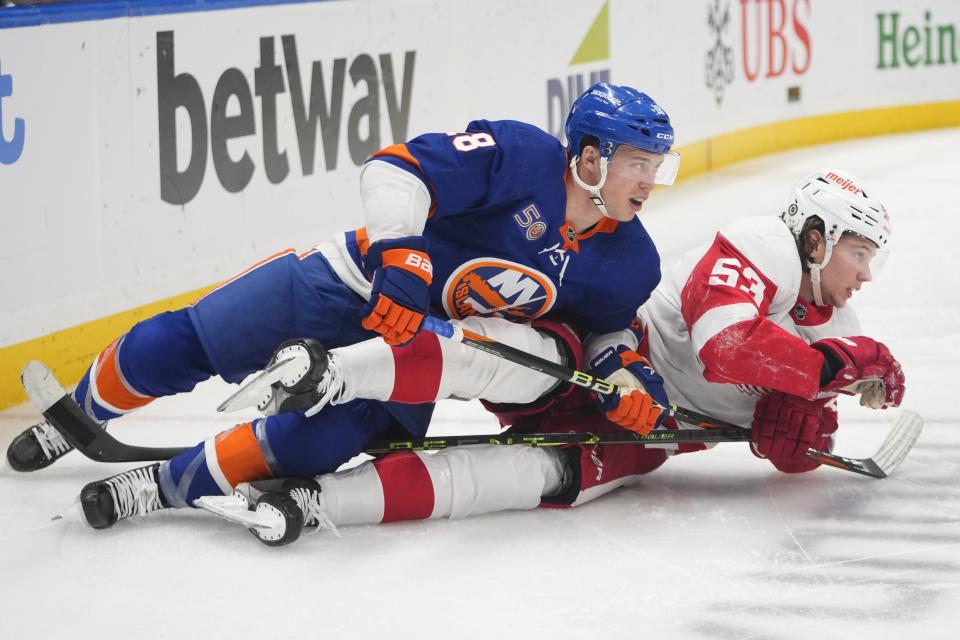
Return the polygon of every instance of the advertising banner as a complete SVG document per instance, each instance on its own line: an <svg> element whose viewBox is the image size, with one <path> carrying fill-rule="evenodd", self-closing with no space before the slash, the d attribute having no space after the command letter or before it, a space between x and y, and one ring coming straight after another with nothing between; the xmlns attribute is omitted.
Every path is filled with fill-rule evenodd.
<svg viewBox="0 0 960 640"><path fill-rule="evenodd" d="M0 350L212 284L287 246L302 250L363 221L358 196L358 169L371 152L428 131L460 131L473 118L526 120L561 138L568 105L591 83L602 80L634 86L652 95L672 115L683 160L682 176L779 147L866 134L960 123L960 67L958 63L960 4L950 1L708 0L650 3L621 0L443 2L370 0L311 2L158 2L75 4L52 9L16 7L0 11ZM100 348L82 344L82 353Z"/></svg>

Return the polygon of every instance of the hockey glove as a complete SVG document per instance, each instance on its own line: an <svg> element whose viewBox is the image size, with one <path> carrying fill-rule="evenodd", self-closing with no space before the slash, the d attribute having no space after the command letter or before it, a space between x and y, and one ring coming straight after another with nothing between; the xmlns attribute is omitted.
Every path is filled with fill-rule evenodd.
<svg viewBox="0 0 960 640"><path fill-rule="evenodd" d="M900 365L884 344L864 336L840 338L825 338L810 345L824 354L825 365L821 375L821 387L823 391L837 391L850 395L860 394L860 405L876 409L900 406L905 392L905 379Z"/></svg>
<svg viewBox="0 0 960 640"><path fill-rule="evenodd" d="M811 448L826 450L831 449L831 436L837 429L837 414L835 410L835 397L811 401L798 396L772 390L757 403L752 426L752 451L759 457L769 459L776 468L787 473L805 472L816 468L819 463L804 459L805 452Z"/></svg>
<svg viewBox="0 0 960 640"><path fill-rule="evenodd" d="M591 361L592 374L620 386L619 394L599 395L599 401L607 419L629 430L645 435L661 423L667 414L665 409L669 407L669 400L663 386L663 380L643 357L621 344L615 351L611 346L607 348Z"/></svg>
<svg viewBox="0 0 960 640"><path fill-rule="evenodd" d="M426 241L418 235L402 238L379 241L371 244L366 259L366 269L373 274L371 297L364 309L362 328L380 333L388 344L395 346L407 343L417 334L428 311L430 298L428 288L432 281L432 264L426 252Z"/></svg>

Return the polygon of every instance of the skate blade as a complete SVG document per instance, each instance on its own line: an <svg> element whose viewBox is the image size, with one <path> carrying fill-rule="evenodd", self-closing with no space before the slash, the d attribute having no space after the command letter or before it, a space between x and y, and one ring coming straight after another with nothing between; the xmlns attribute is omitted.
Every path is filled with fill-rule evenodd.
<svg viewBox="0 0 960 640"><path fill-rule="evenodd" d="M273 513L262 511L248 511L248 504L245 499L232 495L230 496L203 496L194 500L193 505L229 521L249 528L264 529L271 529L275 528L283 523L282 516Z"/></svg>
<svg viewBox="0 0 960 640"><path fill-rule="evenodd" d="M266 395L272 385L282 379L287 373L287 366L294 362L298 359L294 356L276 362L241 387L217 408L217 412L229 412L254 406Z"/></svg>
<svg viewBox="0 0 960 640"><path fill-rule="evenodd" d="M70 524L77 524L89 526L83 512L82 506L80 502L79 495L73 502L60 513L50 518L51 522L60 522Z"/></svg>

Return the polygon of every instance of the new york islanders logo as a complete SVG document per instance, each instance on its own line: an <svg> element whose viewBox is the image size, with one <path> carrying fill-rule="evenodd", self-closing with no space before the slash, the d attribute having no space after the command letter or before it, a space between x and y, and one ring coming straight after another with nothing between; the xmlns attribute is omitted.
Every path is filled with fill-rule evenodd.
<svg viewBox="0 0 960 640"><path fill-rule="evenodd" d="M534 319L548 312L554 304L557 296L554 284L547 276L532 268L506 260L494 258L478 258L465 263L451 274L444 286L443 295L443 307L450 318L459 319L477 315L502 317L513 320Z"/></svg>

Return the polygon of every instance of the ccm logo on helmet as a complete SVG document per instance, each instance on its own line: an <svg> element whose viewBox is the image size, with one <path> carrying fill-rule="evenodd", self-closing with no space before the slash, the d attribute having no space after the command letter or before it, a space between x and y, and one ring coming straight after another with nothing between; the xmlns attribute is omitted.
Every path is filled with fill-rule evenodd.
<svg viewBox="0 0 960 640"><path fill-rule="evenodd" d="M838 175L833 172L828 172L825 177L831 180L843 188L857 194L861 193L861 189L859 188L849 180Z"/></svg>

